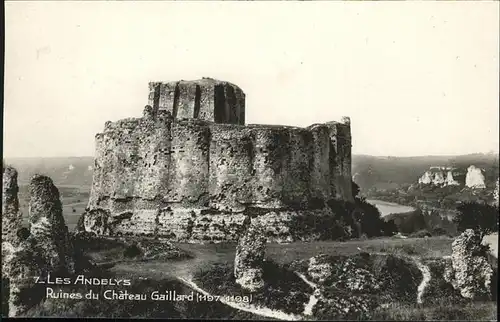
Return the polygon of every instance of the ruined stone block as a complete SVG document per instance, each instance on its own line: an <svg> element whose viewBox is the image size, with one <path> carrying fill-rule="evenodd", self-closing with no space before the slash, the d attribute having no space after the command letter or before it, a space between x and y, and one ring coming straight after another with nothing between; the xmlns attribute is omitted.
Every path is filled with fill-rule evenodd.
<svg viewBox="0 0 500 322"><path fill-rule="evenodd" d="M266 238L264 234L264 229L259 222L255 222L250 223L247 229L239 241L237 246L234 264L234 275L238 284L242 287L251 291L255 291L262 288L264 285L262 264L264 260L266 243Z"/></svg>
<svg viewBox="0 0 500 322"><path fill-rule="evenodd" d="M455 289L459 291L463 297L472 299L477 298L490 298L490 294L493 271L491 266L487 258L486 248L482 244L482 237L471 229L467 229L458 237L453 241L452 246L451 267L447 267L444 276L445 280L451 283Z"/></svg>
<svg viewBox="0 0 500 322"><path fill-rule="evenodd" d="M50 267L55 271L67 272L74 270L74 263L71 257L72 253L72 246L69 237L69 232L64 220L59 192L57 188L49 177L41 175L34 175L31 180L29 188L30 192L29 212L30 231L31 237L34 238L43 250L43 255L46 257Z"/></svg>

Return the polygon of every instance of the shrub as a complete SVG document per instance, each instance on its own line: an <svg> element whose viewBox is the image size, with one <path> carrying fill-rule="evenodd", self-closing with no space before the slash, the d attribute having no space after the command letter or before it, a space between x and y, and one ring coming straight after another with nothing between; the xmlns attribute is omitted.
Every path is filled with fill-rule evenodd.
<svg viewBox="0 0 500 322"><path fill-rule="evenodd" d="M396 232L397 234L398 229L394 221L395 220L389 220L384 222L383 231L383 235L386 236L393 236Z"/></svg>
<svg viewBox="0 0 500 322"><path fill-rule="evenodd" d="M417 210L408 213L392 214L385 217L386 220L393 220L396 226L398 231L404 234L410 234L427 228L426 222L423 214L421 210L417 208Z"/></svg>
<svg viewBox="0 0 500 322"><path fill-rule="evenodd" d="M304 305L308 300L312 289L285 265L279 265L268 259L262 263L263 277L265 285L262 290L252 293L252 300L254 304L267 307L273 309L294 313L300 313L304 310ZM215 295L247 295L251 292L242 289L236 282L233 274L234 270L233 262L232 263L218 264L206 269L197 272L194 277L195 281L199 282L200 286Z"/></svg>
<svg viewBox="0 0 500 322"><path fill-rule="evenodd" d="M414 303L416 299L417 288L423 277L421 272L415 264L405 259L392 255L388 255L386 256L376 256L373 261L373 270L376 277L382 281L381 291L383 289L383 296L392 300L403 302Z"/></svg>
<svg viewBox="0 0 500 322"><path fill-rule="evenodd" d="M3 277L2 276L1 283L1 287L2 305L1 309L2 315L2 317L7 317L8 308L9 294L10 290L9 289L9 281L7 278Z"/></svg>
<svg viewBox="0 0 500 322"><path fill-rule="evenodd" d="M409 237L414 238L418 238L431 237L432 235L428 230L424 229L422 230L420 230L409 235Z"/></svg>
<svg viewBox="0 0 500 322"><path fill-rule="evenodd" d="M498 223L499 211L497 207L491 205L472 202L466 202L457 207L458 213L454 220L457 225L458 230L461 232L467 229L473 229L484 235L493 232L498 231Z"/></svg>
<svg viewBox="0 0 500 322"><path fill-rule="evenodd" d="M141 249L135 244L133 244L128 246L127 246L123 252L123 256L126 258L131 258L136 257L141 255L142 253Z"/></svg>
<svg viewBox="0 0 500 322"><path fill-rule="evenodd" d="M433 229L431 234L434 236L445 236L449 235L449 232L445 229L441 227L438 227Z"/></svg>

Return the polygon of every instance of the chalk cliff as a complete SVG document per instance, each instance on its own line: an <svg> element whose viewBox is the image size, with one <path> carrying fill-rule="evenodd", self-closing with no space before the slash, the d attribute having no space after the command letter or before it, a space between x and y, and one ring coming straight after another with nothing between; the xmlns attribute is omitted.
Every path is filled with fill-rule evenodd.
<svg viewBox="0 0 500 322"><path fill-rule="evenodd" d="M482 189L486 188L485 182L485 178L482 169L478 168L473 165L471 165L467 170L465 185L470 188L481 189Z"/></svg>
<svg viewBox="0 0 500 322"><path fill-rule="evenodd" d="M448 186L464 186L473 189L482 189L486 188L483 170L472 165L470 165L466 171L463 169L458 169L450 167L438 166L430 167L418 180L418 184L441 186L443 187ZM458 177L462 178L461 183L455 179Z"/></svg>
<svg viewBox="0 0 500 322"><path fill-rule="evenodd" d="M220 240L235 239L246 216L268 216L273 223L287 221L290 217L314 214L326 215L331 211L323 205L330 199L353 201L351 186L351 141L350 120L312 125L306 128L270 125L245 125L245 94L236 85L212 79L163 83L150 83L149 105L145 107L142 118L132 118L106 123L104 131L96 135L96 150L93 182L87 212L82 216L79 229L106 235L135 234L162 236L180 240Z"/></svg>

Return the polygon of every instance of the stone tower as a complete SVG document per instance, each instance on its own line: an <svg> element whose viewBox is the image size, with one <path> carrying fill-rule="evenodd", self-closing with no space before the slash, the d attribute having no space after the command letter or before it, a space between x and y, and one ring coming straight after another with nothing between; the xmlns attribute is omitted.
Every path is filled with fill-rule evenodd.
<svg viewBox="0 0 500 322"><path fill-rule="evenodd" d="M279 125L245 124L245 94L239 87L228 82L205 78L193 81L149 82L148 105L143 109L142 118L131 118L105 123L104 132L96 134L96 151L93 182L88 207L79 229L108 235L145 235L169 237L178 240L235 240L246 217L255 213L275 222L266 226L285 226L300 216L322 216L332 211L324 205L331 199L353 201L351 178L351 126L349 117L344 117L343 121L312 125L306 128Z"/></svg>

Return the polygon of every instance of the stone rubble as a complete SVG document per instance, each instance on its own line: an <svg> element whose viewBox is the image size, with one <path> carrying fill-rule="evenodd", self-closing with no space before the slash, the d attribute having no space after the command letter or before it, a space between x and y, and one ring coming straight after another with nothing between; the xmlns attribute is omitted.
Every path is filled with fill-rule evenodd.
<svg viewBox="0 0 500 322"><path fill-rule="evenodd" d="M370 271L356 264L352 258L346 258L333 263L331 257L325 254L321 254L311 257L308 261L307 272L310 279L316 283L318 287L315 295L318 301L314 308L315 315L324 315L323 311L327 311L326 315L334 314L336 318L348 319L361 317L366 318L370 316L370 313L377 305L372 297L368 295L376 291L380 288L380 283Z"/></svg>
<svg viewBox="0 0 500 322"><path fill-rule="evenodd" d="M482 240L480 235L471 229L467 229L458 237L453 241L452 246L451 264L446 269L444 275L445 280L453 285L454 288L459 291L464 298L474 299L475 298L489 298L491 294L490 284L492 280L493 270L488 261L487 255L485 247L481 244Z"/></svg>

